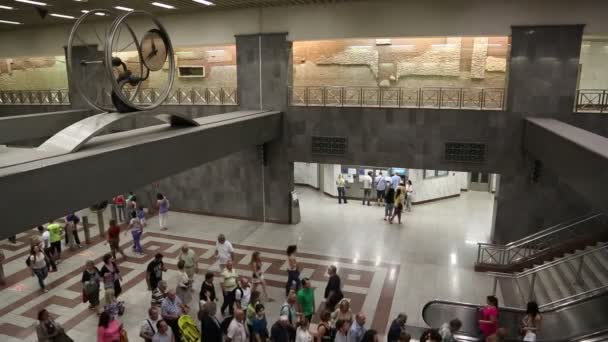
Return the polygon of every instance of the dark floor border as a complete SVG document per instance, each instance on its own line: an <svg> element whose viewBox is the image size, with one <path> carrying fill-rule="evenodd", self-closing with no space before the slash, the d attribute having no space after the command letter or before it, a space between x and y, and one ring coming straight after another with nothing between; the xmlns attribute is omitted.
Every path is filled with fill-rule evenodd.
<svg viewBox="0 0 608 342"><path fill-rule="evenodd" d="M261 219L242 216L222 214L212 213L213 212L198 211L178 209L171 209L171 211L182 213L198 215L203 215L207 216L225 218L250 221L265 223L264 222L270 223L283 224L290 224L290 222L278 220L274 220L268 219L265 221Z"/></svg>

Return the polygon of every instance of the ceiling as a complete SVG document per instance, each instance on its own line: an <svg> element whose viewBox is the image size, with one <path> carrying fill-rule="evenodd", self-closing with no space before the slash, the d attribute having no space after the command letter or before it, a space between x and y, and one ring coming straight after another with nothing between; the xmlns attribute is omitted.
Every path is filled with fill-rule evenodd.
<svg viewBox="0 0 608 342"><path fill-rule="evenodd" d="M14 11L0 7L0 20L19 22L22 25L13 25L0 23L0 30L6 30L43 25L69 23L74 19L59 18L48 15L43 20L36 7L47 10L49 14L54 13L76 17L82 15L81 10L102 9L109 9L117 11L113 6L121 6L139 10L144 10L158 15L173 14L197 11L228 10L232 9L298 5L321 4L359 1L361 0L209 0L215 5L209 6L190 0L32 0L39 2L47 3L47 6L38 6L31 4L23 3L12 0L0 0L0 6L14 7ZM155 1L174 6L176 9L164 9L150 4Z"/></svg>

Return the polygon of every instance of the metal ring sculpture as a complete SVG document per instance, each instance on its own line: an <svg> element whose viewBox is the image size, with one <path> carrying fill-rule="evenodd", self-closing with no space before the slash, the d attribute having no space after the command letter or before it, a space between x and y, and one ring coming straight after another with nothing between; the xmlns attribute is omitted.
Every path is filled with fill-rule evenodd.
<svg viewBox="0 0 608 342"><path fill-rule="evenodd" d="M163 25L149 13L144 11L134 11L119 15L107 10L97 9L84 14L76 22L72 28L68 41L67 52L67 66L69 75L73 77L74 68L80 68L76 74L85 76L85 81L71 80L78 94L91 106L103 111L133 112L153 109L158 107L166 100L170 93L173 85L176 67L174 50L167 32ZM94 30L95 43L101 51L102 57L97 49L90 51L93 56L87 56L92 60L84 60L76 61L74 50L77 46L84 46L93 49L81 36L83 26L94 16L109 16L115 18L109 26L104 27L103 34L99 34L98 29ZM161 72L168 61L167 79L162 81L163 86L157 95L150 96L152 103L142 104L135 100L142 98L142 84L149 79L152 73ZM141 16L149 18L155 27L146 31L141 39L129 24L127 20L135 16ZM112 106L106 104L101 93L97 89L100 83L112 85ZM134 61L124 61L118 55L132 45L138 54ZM99 64L103 66L105 77L101 80L93 80L92 77L99 77L98 73L86 66ZM122 50L119 45L123 28L126 30L129 43ZM128 66L133 63L137 64L135 72Z"/></svg>

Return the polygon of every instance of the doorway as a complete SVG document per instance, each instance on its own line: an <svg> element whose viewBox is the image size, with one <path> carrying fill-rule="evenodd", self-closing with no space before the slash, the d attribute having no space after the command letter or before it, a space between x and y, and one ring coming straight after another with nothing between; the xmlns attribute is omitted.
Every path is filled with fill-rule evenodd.
<svg viewBox="0 0 608 342"><path fill-rule="evenodd" d="M469 190L474 191L482 191L489 192L491 191L490 186L490 174L482 172L471 172L470 177L469 186Z"/></svg>

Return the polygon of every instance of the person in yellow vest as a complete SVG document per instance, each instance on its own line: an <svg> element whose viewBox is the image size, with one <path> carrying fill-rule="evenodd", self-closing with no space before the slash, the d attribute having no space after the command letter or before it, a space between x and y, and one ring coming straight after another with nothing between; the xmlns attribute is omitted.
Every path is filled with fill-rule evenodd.
<svg viewBox="0 0 608 342"><path fill-rule="evenodd" d="M63 233L63 229L62 225L58 222L50 222L47 228L50 234L50 238L51 250L53 254L56 261L59 261L61 252L61 244Z"/></svg>

